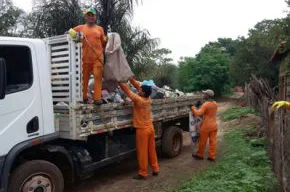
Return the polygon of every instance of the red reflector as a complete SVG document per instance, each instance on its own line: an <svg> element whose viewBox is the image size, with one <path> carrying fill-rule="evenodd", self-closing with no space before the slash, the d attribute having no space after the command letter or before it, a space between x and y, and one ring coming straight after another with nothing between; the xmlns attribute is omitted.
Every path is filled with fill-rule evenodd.
<svg viewBox="0 0 290 192"><path fill-rule="evenodd" d="M35 145L41 144L41 140L38 138L33 140L32 139L32 144Z"/></svg>

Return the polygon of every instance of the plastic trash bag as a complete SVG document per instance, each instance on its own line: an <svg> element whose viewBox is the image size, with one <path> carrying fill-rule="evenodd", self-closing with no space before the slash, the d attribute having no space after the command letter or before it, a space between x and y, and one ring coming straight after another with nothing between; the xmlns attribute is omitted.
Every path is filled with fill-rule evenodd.
<svg viewBox="0 0 290 192"><path fill-rule="evenodd" d="M194 116L192 112L189 112L189 131L193 146L194 146L198 143L200 132L201 125L202 121L202 118L200 117Z"/></svg>

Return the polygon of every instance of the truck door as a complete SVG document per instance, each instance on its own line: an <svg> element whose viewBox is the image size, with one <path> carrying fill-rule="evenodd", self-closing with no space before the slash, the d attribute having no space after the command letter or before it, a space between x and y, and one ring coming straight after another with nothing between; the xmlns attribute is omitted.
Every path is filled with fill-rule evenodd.
<svg viewBox="0 0 290 192"><path fill-rule="evenodd" d="M1 143L0 148L0 156L7 154L12 147L19 143L42 135L43 133L42 113L41 106L40 94L39 79L37 71L36 58L35 52L32 45L27 42L18 42L14 45L10 43L6 45L5 42L0 42L0 57L2 61L5 61L6 69L6 78L5 97L0 100L0 139Z"/></svg>

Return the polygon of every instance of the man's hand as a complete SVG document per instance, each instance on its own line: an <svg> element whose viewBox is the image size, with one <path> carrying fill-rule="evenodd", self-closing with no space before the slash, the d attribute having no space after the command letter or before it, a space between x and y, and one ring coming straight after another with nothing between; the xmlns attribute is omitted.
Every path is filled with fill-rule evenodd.
<svg viewBox="0 0 290 192"><path fill-rule="evenodd" d="M68 32L68 34L72 37L70 38L75 39L77 35L77 31L75 31L75 30L71 28Z"/></svg>
<svg viewBox="0 0 290 192"><path fill-rule="evenodd" d="M286 101L279 101L275 102L272 106L272 110L274 111L282 107L286 108L287 107L290 105L290 102Z"/></svg>
<svg viewBox="0 0 290 192"><path fill-rule="evenodd" d="M129 80L136 80L136 77L135 76L131 76L130 78L129 76Z"/></svg>
<svg viewBox="0 0 290 192"><path fill-rule="evenodd" d="M109 39L109 37L107 36L104 37L104 42L107 43Z"/></svg>

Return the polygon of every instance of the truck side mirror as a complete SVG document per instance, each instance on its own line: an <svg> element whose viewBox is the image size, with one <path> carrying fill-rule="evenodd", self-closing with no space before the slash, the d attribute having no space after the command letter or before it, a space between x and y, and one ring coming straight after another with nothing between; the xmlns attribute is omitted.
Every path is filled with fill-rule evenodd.
<svg viewBox="0 0 290 192"><path fill-rule="evenodd" d="M6 86L6 64L5 59L1 58L0 59L0 100L1 100L5 98Z"/></svg>

